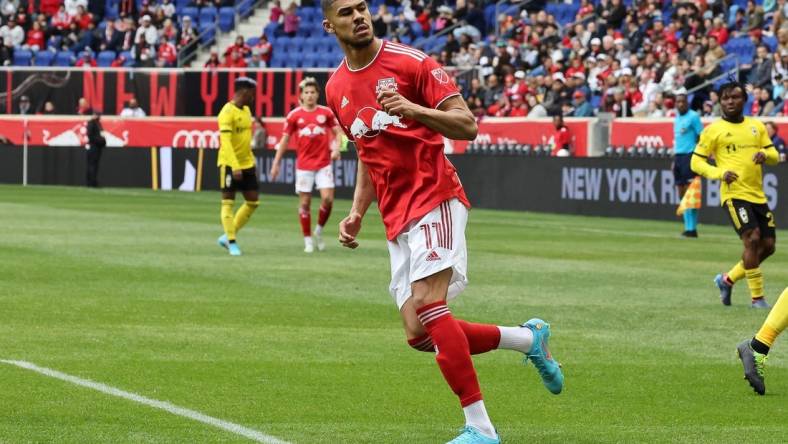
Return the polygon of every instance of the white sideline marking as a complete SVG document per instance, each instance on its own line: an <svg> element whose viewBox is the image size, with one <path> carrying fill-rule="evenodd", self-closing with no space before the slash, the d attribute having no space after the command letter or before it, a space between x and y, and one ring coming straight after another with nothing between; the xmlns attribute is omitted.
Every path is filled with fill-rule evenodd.
<svg viewBox="0 0 788 444"><path fill-rule="evenodd" d="M271 444L290 444L277 438L252 429L203 414L199 412L174 405L170 403L149 398L133 393L125 391L100 383L66 374L55 370L38 366L30 362L0 359L0 362L26 369L54 378L85 387L110 395L122 398L163 410L173 414L204 423L245 437L260 443Z"/></svg>

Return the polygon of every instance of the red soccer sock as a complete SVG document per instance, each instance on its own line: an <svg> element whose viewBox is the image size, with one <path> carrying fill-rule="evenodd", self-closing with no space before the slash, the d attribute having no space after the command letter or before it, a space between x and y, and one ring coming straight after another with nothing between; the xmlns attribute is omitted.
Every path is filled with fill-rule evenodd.
<svg viewBox="0 0 788 444"><path fill-rule="evenodd" d="M325 205L321 205L319 209L318 224L320 227L324 227L328 220L330 216L332 209L332 204Z"/></svg>
<svg viewBox="0 0 788 444"><path fill-rule="evenodd" d="M495 325L472 323L458 319L456 321L460 326L464 333L469 343L469 350L472 355L485 353L497 349L500 341L501 335L499 328Z"/></svg>
<svg viewBox="0 0 788 444"><path fill-rule="evenodd" d="M459 323L454 319L444 301L440 301L416 309L420 321L435 344L436 360L446 381L459 398L461 405L464 407L483 399L477 377L470 354L468 341Z"/></svg>
<svg viewBox="0 0 788 444"><path fill-rule="evenodd" d="M485 324L477 324L457 319L456 321L460 326L468 341L470 354L472 355L485 353L497 349L500 342L501 335L500 330L497 326ZM408 340L408 344L413 348L419 351L434 353L434 345L430 336L426 333L420 337Z"/></svg>
<svg viewBox="0 0 788 444"><path fill-rule="evenodd" d="M305 237L311 237L311 216L310 211L299 208L299 217L303 235Z"/></svg>

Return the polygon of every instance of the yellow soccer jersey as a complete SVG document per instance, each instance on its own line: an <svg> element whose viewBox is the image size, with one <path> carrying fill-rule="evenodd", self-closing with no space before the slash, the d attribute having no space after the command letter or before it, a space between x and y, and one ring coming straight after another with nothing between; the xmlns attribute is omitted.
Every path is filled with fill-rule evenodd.
<svg viewBox="0 0 788 444"><path fill-rule="evenodd" d="M779 163L779 155L771 141L763 123L753 118L745 117L742 123L732 123L721 119L709 125L703 131L693 154L691 164L692 170L709 179L721 180L726 171L734 171L739 177L732 184L720 183L721 204L730 199L738 199L758 204L767 203L762 184L762 166L753 162L753 156L761 149L767 157L765 163L772 165ZM708 158L713 156L717 166L709 165Z"/></svg>
<svg viewBox="0 0 788 444"><path fill-rule="evenodd" d="M252 117L248 105L241 108L229 101L221 110L218 116L218 123L220 134L220 146L217 164L229 166L234 170L251 168L256 165L251 151L252 129Z"/></svg>

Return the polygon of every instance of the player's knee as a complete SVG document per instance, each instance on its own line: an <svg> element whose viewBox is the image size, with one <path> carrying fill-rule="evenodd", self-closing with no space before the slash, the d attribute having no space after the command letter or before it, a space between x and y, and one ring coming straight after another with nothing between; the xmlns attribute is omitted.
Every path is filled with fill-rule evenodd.
<svg viewBox="0 0 788 444"><path fill-rule="evenodd" d="M745 232L742 237L744 242L745 248L752 250L761 250L761 238L760 231L757 227L755 229Z"/></svg>
<svg viewBox="0 0 788 444"><path fill-rule="evenodd" d="M321 205L326 208L328 208L332 207L333 203L333 197L327 197L329 196L322 198Z"/></svg>
<svg viewBox="0 0 788 444"><path fill-rule="evenodd" d="M259 200L256 200L252 201L249 200L245 201L246 205L250 207L250 208L254 210L254 209L258 208L259 204Z"/></svg>
<svg viewBox="0 0 788 444"><path fill-rule="evenodd" d="M310 206L309 203L301 203L299 206L299 213L303 215L304 214L309 214L310 210Z"/></svg>

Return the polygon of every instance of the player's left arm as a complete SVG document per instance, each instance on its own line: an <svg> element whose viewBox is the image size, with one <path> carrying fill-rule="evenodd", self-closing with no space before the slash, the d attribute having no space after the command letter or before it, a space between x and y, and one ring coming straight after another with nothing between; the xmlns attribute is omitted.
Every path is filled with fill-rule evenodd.
<svg viewBox="0 0 788 444"><path fill-rule="evenodd" d="M331 160L338 160L341 156L340 151L341 149L343 132L339 126L334 126L333 129L334 139L334 143L331 148Z"/></svg>
<svg viewBox="0 0 788 444"><path fill-rule="evenodd" d="M455 140L472 140L476 138L478 130L475 118L460 95L451 96L440 103L436 110L415 104L396 92L388 90L381 92L378 96L378 101L386 112L391 115L398 115L418 121L446 137Z"/></svg>
<svg viewBox="0 0 788 444"><path fill-rule="evenodd" d="M761 123L759 130L761 133L761 140L760 142L762 147L753 157L753 161L757 164L777 165L780 160L780 155L770 138L764 126Z"/></svg>

